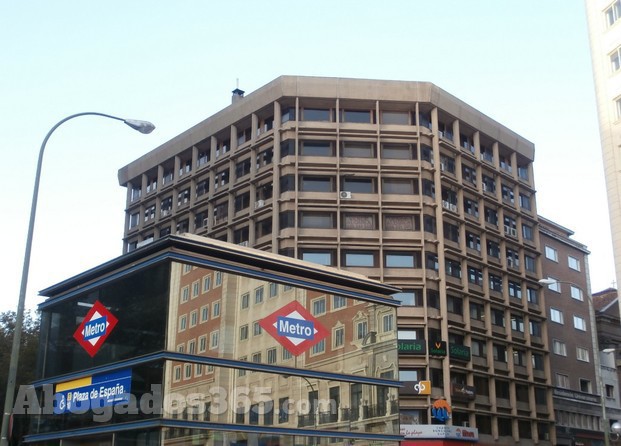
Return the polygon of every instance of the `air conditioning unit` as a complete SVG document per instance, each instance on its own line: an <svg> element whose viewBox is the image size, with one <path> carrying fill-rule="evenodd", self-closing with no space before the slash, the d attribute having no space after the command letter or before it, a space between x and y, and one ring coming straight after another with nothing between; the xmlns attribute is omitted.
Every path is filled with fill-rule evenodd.
<svg viewBox="0 0 621 446"><path fill-rule="evenodd" d="M204 218L202 222L202 227L204 227L208 226L208 219L206 218Z"/></svg>
<svg viewBox="0 0 621 446"><path fill-rule="evenodd" d="M352 197L352 195L350 191L341 191L339 195L340 198L343 199L351 199Z"/></svg>
<svg viewBox="0 0 621 446"><path fill-rule="evenodd" d="M248 241L244 241L237 244L240 246L244 246L246 247L250 244L249 243Z"/></svg>
<svg viewBox="0 0 621 446"><path fill-rule="evenodd" d="M442 161L440 164L441 171L445 171L445 165Z"/></svg>
<svg viewBox="0 0 621 446"><path fill-rule="evenodd" d="M255 203L255 209L257 209L263 207L265 205L265 201L263 200L257 200Z"/></svg>
<svg viewBox="0 0 621 446"><path fill-rule="evenodd" d="M450 203L448 201L444 201L443 199L442 203L442 207L445 209L449 209L450 207Z"/></svg>
<svg viewBox="0 0 621 446"><path fill-rule="evenodd" d="M509 226L505 225L504 228L505 235L506 234L510 234L510 232L511 228Z"/></svg>
<svg viewBox="0 0 621 446"><path fill-rule="evenodd" d="M517 237L517 232L515 228L510 228L510 235L514 237Z"/></svg>
<svg viewBox="0 0 621 446"><path fill-rule="evenodd" d="M454 204L449 204L449 209L454 212L457 212L457 206Z"/></svg>
<svg viewBox="0 0 621 446"><path fill-rule="evenodd" d="M487 191L486 192L488 191L488 187L486 183L483 183L482 186L483 187L483 191Z"/></svg>

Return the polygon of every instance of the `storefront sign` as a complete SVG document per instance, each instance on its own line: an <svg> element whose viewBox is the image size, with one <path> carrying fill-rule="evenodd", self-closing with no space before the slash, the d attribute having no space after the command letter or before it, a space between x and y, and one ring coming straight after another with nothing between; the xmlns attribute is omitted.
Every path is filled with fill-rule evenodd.
<svg viewBox="0 0 621 446"><path fill-rule="evenodd" d="M92 358L97 353L119 320L111 313L97 300L91 308L84 319L75 332L73 336L78 342L87 352Z"/></svg>
<svg viewBox="0 0 621 446"><path fill-rule="evenodd" d="M454 426L438 425L415 425L401 424L400 432L405 438L428 439L450 439L475 442L479 440L478 433L478 429L474 428Z"/></svg>
<svg viewBox="0 0 621 446"><path fill-rule="evenodd" d="M431 381L428 381L404 381L403 386L399 390L399 394L404 395L431 395Z"/></svg>
<svg viewBox="0 0 621 446"><path fill-rule="evenodd" d="M475 387L466 385L452 383L451 388L451 395L453 399L466 400L474 400L476 396L476 391Z"/></svg>
<svg viewBox="0 0 621 446"><path fill-rule="evenodd" d="M92 408L98 408L120 404L129 402L131 387L131 369L124 369L117 371L108 373L89 376L78 379L57 384L55 390L55 398L56 404L54 410L54 414L60 414L68 412L83 413Z"/></svg>
<svg viewBox="0 0 621 446"><path fill-rule="evenodd" d="M398 340L398 350L399 354L408 355L426 355L426 342L423 340L416 340L408 339L406 340Z"/></svg>
<svg viewBox="0 0 621 446"><path fill-rule="evenodd" d="M465 361L470 361L471 357L471 352L469 347L463 345L453 344L449 344L449 358L453 359Z"/></svg>
<svg viewBox="0 0 621 446"><path fill-rule="evenodd" d="M429 355L432 356L446 356L447 354L447 346L445 341L430 341L429 344Z"/></svg>
<svg viewBox="0 0 621 446"><path fill-rule="evenodd" d="M286 349L291 353L296 356L304 352L319 342L327 336L328 331L303 306L295 301L278 310L260 321L260 326L279 342Z"/></svg>

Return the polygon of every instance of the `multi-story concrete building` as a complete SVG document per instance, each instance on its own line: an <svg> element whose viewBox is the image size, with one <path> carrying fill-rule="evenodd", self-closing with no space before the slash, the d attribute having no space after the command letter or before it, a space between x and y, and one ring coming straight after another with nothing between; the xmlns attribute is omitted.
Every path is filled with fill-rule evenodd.
<svg viewBox="0 0 621 446"><path fill-rule="evenodd" d="M600 134L608 201L615 264L616 276L621 279L621 154L619 150L621 141L621 0L585 0L588 22L588 26L600 129Z"/></svg>
<svg viewBox="0 0 621 446"><path fill-rule="evenodd" d="M601 394L602 384L600 370L600 355L597 339L597 332L589 280L588 258L589 252L584 245L572 239L573 231L539 216L539 236L543 253L542 260L543 275L550 281L557 281L545 287L548 319L548 338L551 352L550 363L552 374L557 441L558 445L590 444L595 439L602 439L604 426Z"/></svg>
<svg viewBox="0 0 621 446"><path fill-rule="evenodd" d="M511 442L548 444L556 442L543 294L537 280L542 278L533 170L534 144L430 83L282 76L244 98L240 90L233 91L233 104L119 170L119 183L127 188L125 247L126 252L170 233L189 232L357 272L403 289L398 317L399 335L407 347L400 357L400 378L405 382L431 381L431 395L420 395L407 384L400 395L402 423L424 427L436 422L431 411L432 402L444 399L452 409L452 428L477 427L480 443Z"/></svg>

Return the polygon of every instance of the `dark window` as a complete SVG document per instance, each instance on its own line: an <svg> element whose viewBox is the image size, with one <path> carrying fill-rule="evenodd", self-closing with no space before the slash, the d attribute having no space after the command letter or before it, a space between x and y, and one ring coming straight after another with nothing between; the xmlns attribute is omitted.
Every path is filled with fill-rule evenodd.
<svg viewBox="0 0 621 446"><path fill-rule="evenodd" d="M375 181L371 178L356 178L346 177L342 179L342 185L341 190L350 192L355 193L375 193Z"/></svg>
<svg viewBox="0 0 621 446"><path fill-rule="evenodd" d="M302 176L300 179L300 190L307 192L334 192L334 177L308 176Z"/></svg>
<svg viewBox="0 0 621 446"><path fill-rule="evenodd" d="M295 212L293 211L285 211L280 213L279 218L279 227L282 231L282 229L295 227Z"/></svg>
<svg viewBox="0 0 621 446"><path fill-rule="evenodd" d="M281 159L287 156L296 154L295 153L295 142L291 140L288 140L281 142L280 149L280 155Z"/></svg>
<svg viewBox="0 0 621 446"><path fill-rule="evenodd" d="M235 197L234 204L235 213L236 212L238 212L249 207L250 203L250 193L246 192Z"/></svg>
<svg viewBox="0 0 621 446"><path fill-rule="evenodd" d="M429 233L436 234L437 230L436 229L436 221L435 217L424 215L423 218L423 223L424 231Z"/></svg>
<svg viewBox="0 0 621 446"><path fill-rule="evenodd" d="M328 212L308 212L304 211L300 212L299 221L299 226L302 228L335 228L335 214Z"/></svg>
<svg viewBox="0 0 621 446"><path fill-rule="evenodd" d="M343 142L342 144L341 157L366 158L373 158L376 156L375 151L375 144L371 143L361 142Z"/></svg>
<svg viewBox="0 0 621 446"><path fill-rule="evenodd" d="M409 125L409 112L393 111L381 111L381 123L384 124L405 125Z"/></svg>
<svg viewBox="0 0 621 446"><path fill-rule="evenodd" d="M235 168L236 178L239 178L249 174L250 173L251 163L250 158L241 161L236 164Z"/></svg>
<svg viewBox="0 0 621 446"><path fill-rule="evenodd" d="M295 176L293 175L285 175L280 178L280 189L281 193L284 192L291 191L295 191Z"/></svg>
<svg viewBox="0 0 621 446"><path fill-rule="evenodd" d="M257 238L258 238L271 234L272 230L272 217L265 219L257 222L255 226L255 234Z"/></svg>
<svg viewBox="0 0 621 446"><path fill-rule="evenodd" d="M300 155L305 156L324 156L329 157L334 156L334 151L332 142L328 141L300 141Z"/></svg>
<svg viewBox="0 0 621 446"><path fill-rule="evenodd" d="M341 122L354 123L374 123L374 114L369 110L355 110L345 109L341 111Z"/></svg>
<svg viewBox="0 0 621 446"><path fill-rule="evenodd" d="M307 121L332 121L331 116L330 109L322 109L304 108L302 111L302 120Z"/></svg>
<svg viewBox="0 0 621 446"><path fill-rule="evenodd" d="M418 183L412 179L394 178L382 178L382 193L387 194L395 194L412 195L418 193Z"/></svg>
<svg viewBox="0 0 621 446"><path fill-rule="evenodd" d="M415 159L414 152L413 154L412 146L408 144L382 144L381 149L381 158L386 159Z"/></svg>

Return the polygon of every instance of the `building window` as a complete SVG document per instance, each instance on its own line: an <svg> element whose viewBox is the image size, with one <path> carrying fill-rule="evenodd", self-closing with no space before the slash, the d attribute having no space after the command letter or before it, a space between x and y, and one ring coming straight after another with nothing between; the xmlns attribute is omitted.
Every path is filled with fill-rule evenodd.
<svg viewBox="0 0 621 446"><path fill-rule="evenodd" d="M356 323L356 339L360 340L364 338L367 335L368 331L368 325L367 321L360 321Z"/></svg>
<svg viewBox="0 0 621 446"><path fill-rule="evenodd" d="M535 353L533 353L531 357L532 361L533 368L534 370L543 371L545 369L543 355Z"/></svg>
<svg viewBox="0 0 621 446"><path fill-rule="evenodd" d="M387 314L382 317L383 328L383 332L392 332L394 329L394 315L392 314Z"/></svg>
<svg viewBox="0 0 621 446"><path fill-rule="evenodd" d="M347 304L347 298L343 296L337 295L333 295L332 298L332 310L337 310L343 308L345 308Z"/></svg>
<svg viewBox="0 0 621 446"><path fill-rule="evenodd" d="M556 386L562 388L570 388L570 380L568 375L557 373L556 376Z"/></svg>
<svg viewBox="0 0 621 446"><path fill-rule="evenodd" d="M498 226L498 214L496 210L492 208L490 208L486 206L485 209L485 219L486 223L488 223L496 227Z"/></svg>
<svg viewBox="0 0 621 446"><path fill-rule="evenodd" d="M459 297L449 295L448 297L447 295L447 311L454 314L463 315L463 299Z"/></svg>
<svg viewBox="0 0 621 446"><path fill-rule="evenodd" d="M529 326L530 334L535 337L541 337L542 335L542 324L538 321L532 320L532 318L529 322Z"/></svg>
<svg viewBox="0 0 621 446"><path fill-rule="evenodd" d="M341 220L341 224L343 229L361 230L377 230L377 216L374 214L348 213L343 213Z"/></svg>
<svg viewBox="0 0 621 446"><path fill-rule="evenodd" d="M563 324L564 323L562 310L561 312L560 310L554 308L550 308L550 317L551 321L561 324Z"/></svg>
<svg viewBox="0 0 621 446"><path fill-rule="evenodd" d="M337 327L333 329L333 344L332 348L335 349L340 348L344 346L345 338L345 331L344 327L340 326L342 327Z"/></svg>
<svg viewBox="0 0 621 446"><path fill-rule="evenodd" d="M390 253L385 253L385 267L390 268L418 268L420 264L420 253L413 253L415 254L405 253L394 252Z"/></svg>
<svg viewBox="0 0 621 446"><path fill-rule="evenodd" d="M275 348L271 348L267 350L267 363L270 364L275 364L277 361L277 349Z"/></svg>
<svg viewBox="0 0 621 446"><path fill-rule="evenodd" d="M300 180L300 191L309 192L334 192L334 177L310 176L302 176Z"/></svg>
<svg viewBox="0 0 621 446"><path fill-rule="evenodd" d="M329 122L333 121L331 114L331 109L304 108L301 113L301 120L306 121L325 121Z"/></svg>
<svg viewBox="0 0 621 446"><path fill-rule="evenodd" d="M135 214L131 214L129 220L129 229L131 229L139 225L139 213L133 213Z"/></svg>
<svg viewBox="0 0 621 446"><path fill-rule="evenodd" d="M262 328L259 322L260 321L254 321L253 324L253 336L258 336L262 334Z"/></svg>
<svg viewBox="0 0 621 446"><path fill-rule="evenodd" d="M468 232L466 232L466 244L469 249L472 249L479 252L480 254L481 248L481 243L480 236L474 233Z"/></svg>
<svg viewBox="0 0 621 446"><path fill-rule="evenodd" d="M277 283L271 282L269 284L269 296L270 298L274 297L278 295L278 290L279 286Z"/></svg>
<svg viewBox="0 0 621 446"><path fill-rule="evenodd" d="M302 254L302 260L326 266L332 266L334 263L333 259L334 255L333 251L303 251Z"/></svg>
<svg viewBox="0 0 621 446"><path fill-rule="evenodd" d="M502 278L493 274L489 274L489 283L490 289L491 291L502 292Z"/></svg>
<svg viewBox="0 0 621 446"><path fill-rule="evenodd" d="M474 320L476 320L483 321L485 316L485 312L483 304L479 304L474 302L470 302L469 309L470 307L470 318Z"/></svg>
<svg viewBox="0 0 621 446"><path fill-rule="evenodd" d="M384 214L384 231L416 231L420 230L419 216L415 215L396 215ZM372 228L366 228L369 229L375 229L374 227Z"/></svg>
<svg viewBox="0 0 621 446"><path fill-rule="evenodd" d="M586 379L581 378L579 381L580 389L580 391L586 393L590 393L592 392L592 388L591 381Z"/></svg>
<svg viewBox="0 0 621 446"><path fill-rule="evenodd" d="M453 260L449 259L446 259L445 264L446 274L453 277L457 278L461 278L461 263L458 261Z"/></svg>
<svg viewBox="0 0 621 446"><path fill-rule="evenodd" d="M240 328L240 337L239 335L240 341L247 340L249 336L249 328L247 324L246 325L242 325Z"/></svg>
<svg viewBox="0 0 621 446"><path fill-rule="evenodd" d="M189 299L189 286L186 286L182 288L181 293L181 303L184 303L188 301Z"/></svg>
<svg viewBox="0 0 621 446"><path fill-rule="evenodd" d="M375 254L372 252L344 252L344 265L347 267L375 267Z"/></svg>
<svg viewBox="0 0 621 446"><path fill-rule="evenodd" d="M315 317L316 316L322 315L326 313L326 301L324 297L321 298L319 298L312 301L312 313Z"/></svg>
<svg viewBox="0 0 621 446"><path fill-rule="evenodd" d="M534 304L538 304L539 302L538 297L538 293L536 289L528 287L527 290L527 301L530 303Z"/></svg>
<svg viewBox="0 0 621 446"><path fill-rule="evenodd" d="M563 342L559 340L554 339L553 342L553 352L558 355L563 356L567 356L566 344Z"/></svg>
<svg viewBox="0 0 621 446"><path fill-rule="evenodd" d="M545 248L545 254L546 258L555 262L558 262L558 253L556 249L552 247L546 245Z"/></svg>
<svg viewBox="0 0 621 446"><path fill-rule="evenodd" d="M341 157L364 158L376 158L375 144L371 143L359 142L342 142Z"/></svg>
<svg viewBox="0 0 621 446"><path fill-rule="evenodd" d="M522 235L524 239L530 241L534 241L534 231L532 226L524 224L522 224Z"/></svg>
<svg viewBox="0 0 621 446"><path fill-rule="evenodd" d="M518 331L516 332L524 333L524 320L522 316L514 315L516 314L511 314L511 327L513 331Z"/></svg>
<svg viewBox="0 0 621 446"><path fill-rule="evenodd" d="M557 279L549 277L546 279L554 281L548 285L548 289L549 289L558 293L562 292L561 291L561 285L559 281L557 281Z"/></svg>
<svg viewBox="0 0 621 446"><path fill-rule="evenodd" d="M325 352L325 339L322 339L322 340L314 345L313 346L311 349L311 355L313 355L320 354Z"/></svg>
<svg viewBox="0 0 621 446"><path fill-rule="evenodd" d="M193 310L190 314L190 327L193 327L197 325L198 321L198 312L197 310Z"/></svg>
<svg viewBox="0 0 621 446"><path fill-rule="evenodd" d="M536 271L535 262L535 258L532 256L527 255L529 254L524 254L524 269L530 273L535 273Z"/></svg>
<svg viewBox="0 0 621 446"><path fill-rule="evenodd" d="M255 297L254 302L255 304L259 304L263 302L264 294L264 287L262 286L255 289Z"/></svg>
<svg viewBox="0 0 621 446"><path fill-rule="evenodd" d="M211 288L211 275L206 275L208 276L203 277L203 288L202 292L204 293L209 291Z"/></svg>
<svg viewBox="0 0 621 446"><path fill-rule="evenodd" d="M621 0L615 0L610 7L605 10L605 14L607 26L610 27L618 21L621 16Z"/></svg>
<svg viewBox="0 0 621 446"><path fill-rule="evenodd" d="M571 256L568 256L568 267L576 271L580 271L580 260Z"/></svg>
<svg viewBox="0 0 621 446"><path fill-rule="evenodd" d="M619 47L613 51L610 55L611 70L613 74L621 69L621 47Z"/></svg>
<svg viewBox="0 0 621 446"><path fill-rule="evenodd" d="M471 267L469 265L468 270L468 281L473 284L481 286L483 285L483 275L482 270L477 268Z"/></svg>
<svg viewBox="0 0 621 446"><path fill-rule="evenodd" d="M415 159L416 157L412 150L412 146L408 144L381 144L381 158L386 159Z"/></svg>
<svg viewBox="0 0 621 446"><path fill-rule="evenodd" d="M207 339L205 335L199 337L199 342L198 353L202 353L206 351L207 347Z"/></svg>
<svg viewBox="0 0 621 446"><path fill-rule="evenodd" d="M508 360L506 347L503 345L497 344L493 344L493 356L495 361L500 362L507 363ZM508 394L508 388L509 386L507 384L506 391ZM498 385L498 380L497 383Z"/></svg>
<svg viewBox="0 0 621 446"><path fill-rule="evenodd" d="M179 319L179 331L184 331L187 327L187 315L181 315Z"/></svg>
<svg viewBox="0 0 621 446"><path fill-rule="evenodd" d="M201 307L201 313L200 322L202 323L206 322L209 318L209 305L206 305Z"/></svg>
<svg viewBox="0 0 621 446"><path fill-rule="evenodd" d="M576 347L576 356L579 361L589 362L589 350L585 348L580 347Z"/></svg>
<svg viewBox="0 0 621 446"><path fill-rule="evenodd" d="M579 288L573 285L570 285L570 289L571 297L574 299L581 301L583 301L583 297L582 290Z"/></svg>
<svg viewBox="0 0 621 446"><path fill-rule="evenodd" d="M479 216L479 208L478 201L473 200L466 197L464 197L463 201L465 213L473 217L478 218Z"/></svg>
<svg viewBox="0 0 621 446"><path fill-rule="evenodd" d="M219 339L219 330L214 330L216 331L211 332L210 339L210 349L215 349L218 347Z"/></svg>
<svg viewBox="0 0 621 446"><path fill-rule="evenodd" d="M494 241L488 240L487 243L487 255L498 259L500 258L500 244Z"/></svg>
<svg viewBox="0 0 621 446"><path fill-rule="evenodd" d="M412 195L418 193L418 183L413 181L412 179L392 178L382 178L382 194L393 194Z"/></svg>
<svg viewBox="0 0 621 446"><path fill-rule="evenodd" d="M573 318L574 328L575 328L582 331L586 331L587 327L586 326L586 321L584 318L577 316L574 315Z"/></svg>
<svg viewBox="0 0 621 446"><path fill-rule="evenodd" d="M409 125L409 112L391 111L384 111L386 110L380 112L381 120L381 124L405 125Z"/></svg>
<svg viewBox="0 0 621 446"><path fill-rule="evenodd" d="M249 308L249 297L250 297L249 293L244 293L243 295L242 293L241 299L240 306L241 304L241 309L245 309Z"/></svg>
<svg viewBox="0 0 621 446"><path fill-rule="evenodd" d="M334 147L332 142L328 141L309 141L305 140L300 142L300 155L303 156L330 157L334 157Z"/></svg>
<svg viewBox="0 0 621 446"><path fill-rule="evenodd" d="M370 178L356 178L346 177L342 179L341 190L354 193L370 193L368 194L376 193L376 188L374 179Z"/></svg>
<svg viewBox="0 0 621 446"><path fill-rule="evenodd" d="M516 282L510 281L508 281L508 286L509 296L518 299L522 300L522 293L521 284Z"/></svg>
<svg viewBox="0 0 621 446"><path fill-rule="evenodd" d="M340 121L347 123L374 123L374 113L369 110L360 110L342 109L340 115Z"/></svg>
<svg viewBox="0 0 621 446"><path fill-rule="evenodd" d="M299 224L301 228L314 228L329 229L335 227L335 214L331 212L300 212L299 217Z"/></svg>
<svg viewBox="0 0 621 446"><path fill-rule="evenodd" d="M220 316L220 301L219 301L212 303L212 318L216 318Z"/></svg>

